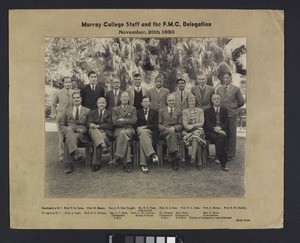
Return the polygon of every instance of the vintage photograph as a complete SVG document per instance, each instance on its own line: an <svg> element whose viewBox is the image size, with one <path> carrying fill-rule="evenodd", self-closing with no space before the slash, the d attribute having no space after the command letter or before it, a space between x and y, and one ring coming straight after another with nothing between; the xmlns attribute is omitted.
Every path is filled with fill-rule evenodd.
<svg viewBox="0 0 300 243"><path fill-rule="evenodd" d="M244 197L246 192L245 140L246 136L246 87L247 81L246 58L246 38L232 38L228 37L212 38L67 38L47 37L45 41L45 187L44 196L50 198L125 198L147 197L151 198Z"/></svg>

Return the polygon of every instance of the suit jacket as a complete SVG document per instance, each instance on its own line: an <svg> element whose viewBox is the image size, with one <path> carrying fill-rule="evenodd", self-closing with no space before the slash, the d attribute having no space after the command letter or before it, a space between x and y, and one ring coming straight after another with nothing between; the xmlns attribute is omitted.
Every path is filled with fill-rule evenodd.
<svg viewBox="0 0 300 243"><path fill-rule="evenodd" d="M216 113L214 108L212 105L212 107L206 110L205 113L205 122L204 127L205 131L207 134L211 133L215 133L214 131L214 127L216 127ZM220 117L220 126L226 134L228 138L230 135L229 122L228 113L226 108L221 106L220 109L219 113Z"/></svg>
<svg viewBox="0 0 300 243"><path fill-rule="evenodd" d="M115 104L115 99L113 91L115 90L111 90L107 92L105 96L107 104L107 109L111 111L112 111L114 107L121 105L120 97L121 95L124 91L120 90L119 89L118 100L117 104Z"/></svg>
<svg viewBox="0 0 300 243"><path fill-rule="evenodd" d="M184 91L183 95L183 99L181 103L181 94L179 90L173 93L175 97L175 106L177 109L182 111L183 110L188 108L188 103L187 99L191 93L190 91Z"/></svg>
<svg viewBox="0 0 300 243"><path fill-rule="evenodd" d="M232 117L237 116L238 108L242 107L244 104L244 99L241 93L241 92L240 88L236 86L231 83L229 86L227 91L225 91L225 85L223 85L217 90L217 94L218 94L221 96L222 100L221 99L221 104L227 108L229 117Z"/></svg>
<svg viewBox="0 0 300 243"><path fill-rule="evenodd" d="M97 99L100 97L104 97L104 89L98 84L96 84L96 86L95 91L92 90L90 84L88 84L81 89L80 94L81 92L82 101L82 105L92 110L97 109Z"/></svg>
<svg viewBox="0 0 300 243"><path fill-rule="evenodd" d="M59 118L60 117L62 116L66 109L67 109L72 106L72 95L74 91L75 90L71 89L69 91L69 96L66 89L64 88L63 88L56 93L52 101L51 106L52 113Z"/></svg>
<svg viewBox="0 0 300 243"><path fill-rule="evenodd" d="M135 91L134 86L127 88L126 91L129 95L129 105L133 106L134 105ZM145 88L141 88L143 98L144 96L148 96L148 93L146 89Z"/></svg>
<svg viewBox="0 0 300 243"><path fill-rule="evenodd" d="M59 127L64 135L65 135L67 128L70 127L74 129L78 129L79 128L83 129L84 133L88 132L87 131L86 123L87 121L87 115L89 114L90 110L90 109L83 106L82 105L80 112L78 121L76 121L73 115L73 107L71 107L67 109L62 117L59 122Z"/></svg>
<svg viewBox="0 0 300 243"><path fill-rule="evenodd" d="M155 110L150 108L148 112L148 119L146 120L144 112L144 109L141 109L137 110L137 127L144 126L145 126L152 131L154 142L158 137L158 111Z"/></svg>
<svg viewBox="0 0 300 243"><path fill-rule="evenodd" d="M166 107L166 98L169 93L170 93L169 90L163 87L161 89L159 93L157 91L155 87L153 88L151 88L148 92L148 96L150 97L151 101L151 108L157 110L158 112L161 108Z"/></svg>
<svg viewBox="0 0 300 243"><path fill-rule="evenodd" d="M91 111L90 112L87 117L87 122L86 124L88 128L90 128L90 124L93 123L97 125L99 125L99 129L105 131L105 134L106 132L107 136L112 137L113 133L112 119L112 115L110 110L105 109L101 120L99 116L99 111L100 110L96 109Z"/></svg>
<svg viewBox="0 0 300 243"><path fill-rule="evenodd" d="M126 110L125 111L121 105L120 106L114 107L112 111L112 123L114 127L118 127L120 128L124 127L131 128L136 125L137 119L137 112L135 107L131 106L128 105ZM116 121L121 118L125 119L124 120L124 122Z"/></svg>
<svg viewBox="0 0 300 243"><path fill-rule="evenodd" d="M196 118L195 123L198 123L200 127L204 125L204 113L202 109L197 107L195 108L196 114ZM187 109L183 110L182 113L182 120L183 126L186 130L187 128L187 127L190 123L189 124L190 116L190 111L188 107Z"/></svg>
<svg viewBox="0 0 300 243"><path fill-rule="evenodd" d="M182 123L182 116L181 111L175 108L174 109L172 116L171 118L167 107L165 107L159 110L159 131L164 131L164 130L169 128L170 127L174 127L176 131L176 132L180 132L182 129L183 128Z"/></svg>
<svg viewBox="0 0 300 243"><path fill-rule="evenodd" d="M205 111L207 109L211 107L211 98L212 96L215 92L214 88L208 85L205 85L205 87L203 91L203 96L201 90L201 86L199 85L200 86L193 87L191 91L191 92L196 98L196 107L200 107L201 108Z"/></svg>

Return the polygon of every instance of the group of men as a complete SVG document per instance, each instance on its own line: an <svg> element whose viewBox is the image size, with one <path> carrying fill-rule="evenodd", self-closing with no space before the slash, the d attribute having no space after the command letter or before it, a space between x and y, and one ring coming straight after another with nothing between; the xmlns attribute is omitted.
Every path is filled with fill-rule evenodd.
<svg viewBox="0 0 300 243"><path fill-rule="evenodd" d="M102 159L103 154L109 153L109 140L114 140L116 144L114 159L109 162L110 167L115 167L122 162L124 172L131 172L131 141L137 137L139 144L139 162L143 172L148 173L147 162L159 163L159 159L154 149L153 144L161 140L166 142L167 150L167 158L174 170L178 170L181 158L178 147L178 141L181 137L181 133L183 129L181 111L188 108L187 97L193 95L196 100L196 106L202 108L205 113L205 123L204 127L207 138L216 144L216 159L220 161L222 170L229 171L226 162L235 156L236 138L236 124L238 108L244 105L244 99L239 88L232 84L232 78L230 73L225 73L223 77L224 85L215 92L214 88L206 84L206 79L205 75L198 76L199 85L192 88L191 92L185 90L186 82L183 78L177 80L177 91L171 94L169 90L163 87L164 79L162 75L156 76L153 88L147 90L142 87L142 76L138 73L134 74L134 85L124 91L120 90L121 83L118 77L113 78L111 90L105 93L103 88L98 85L96 72L92 71L88 74L90 83L79 91L72 89L72 80L69 76L63 78L64 88L57 93L52 102L52 113L56 117L58 130L60 159L66 162L65 173L70 173L74 171L74 161L82 159L82 155L77 146L77 141L87 142L88 135L93 141L95 150L91 170L95 172L101 169Z"/></svg>

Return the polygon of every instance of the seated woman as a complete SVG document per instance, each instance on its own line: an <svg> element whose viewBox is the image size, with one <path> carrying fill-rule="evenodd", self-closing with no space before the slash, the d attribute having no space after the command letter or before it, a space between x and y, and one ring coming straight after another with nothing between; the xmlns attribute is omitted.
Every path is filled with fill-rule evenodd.
<svg viewBox="0 0 300 243"><path fill-rule="evenodd" d="M204 113L201 108L195 107L196 101L195 96L191 95L187 98L188 100L188 106L190 107L182 111L182 117L183 125L185 130L183 133L183 139L188 149L191 158L190 162L194 164L197 160L197 169L200 169L203 163L202 156L203 150L202 146L206 146L206 142L205 135L203 128L204 122Z"/></svg>

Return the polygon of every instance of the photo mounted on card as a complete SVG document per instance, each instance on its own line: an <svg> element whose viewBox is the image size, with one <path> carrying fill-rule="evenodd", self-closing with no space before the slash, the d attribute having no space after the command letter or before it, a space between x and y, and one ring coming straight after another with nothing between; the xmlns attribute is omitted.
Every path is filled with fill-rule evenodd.
<svg viewBox="0 0 300 243"><path fill-rule="evenodd" d="M138 229L283 228L283 34L283 11L259 10L158 10L10 10L9 42L10 80L10 208L11 228L38 229ZM18 79L27 79L28 86L19 86ZM275 119L267 126L262 126L261 120L271 120ZM19 97L25 93L31 94L23 98L21 103ZM268 112L265 107L277 107Z"/></svg>

